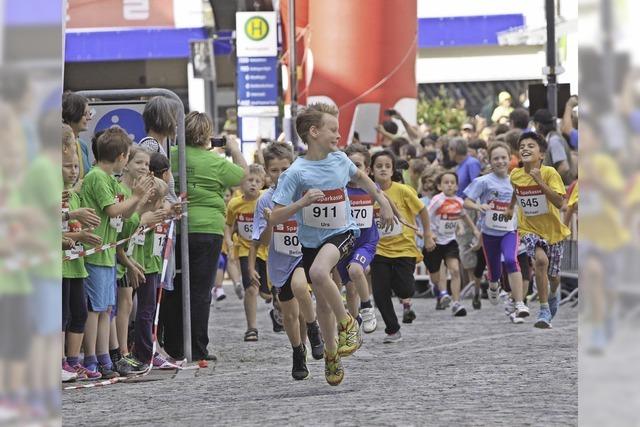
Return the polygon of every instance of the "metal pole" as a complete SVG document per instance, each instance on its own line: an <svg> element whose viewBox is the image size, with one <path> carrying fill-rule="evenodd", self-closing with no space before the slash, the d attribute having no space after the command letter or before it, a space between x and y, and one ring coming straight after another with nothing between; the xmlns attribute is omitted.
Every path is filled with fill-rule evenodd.
<svg viewBox="0 0 640 427"><path fill-rule="evenodd" d="M178 124L177 133L179 173L179 183L180 193L187 194L186 169L185 135L184 124L184 105L178 96L173 92L169 90L160 88L151 88L149 89L98 90L79 91L79 94L89 98L121 100L130 100L143 97L164 96L177 102L182 107L177 110L178 115L177 120ZM188 361L192 361L191 348L191 327L190 304L189 260L188 249L188 216L183 216L181 220L181 266L183 309L183 335L184 355Z"/></svg>
<svg viewBox="0 0 640 427"><path fill-rule="evenodd" d="M290 74L290 93L291 105L290 109L291 113L291 123L290 121L292 143L295 151L297 151L297 139L295 127L295 122L297 114L297 72L296 49L296 36L295 13L295 0L289 0L289 44L290 58L289 62Z"/></svg>
<svg viewBox="0 0 640 427"><path fill-rule="evenodd" d="M556 47L555 24L555 9L554 0L545 0L546 29L547 31L546 58L548 70L547 81L547 101L548 109L554 118L557 117L557 86L556 63Z"/></svg>

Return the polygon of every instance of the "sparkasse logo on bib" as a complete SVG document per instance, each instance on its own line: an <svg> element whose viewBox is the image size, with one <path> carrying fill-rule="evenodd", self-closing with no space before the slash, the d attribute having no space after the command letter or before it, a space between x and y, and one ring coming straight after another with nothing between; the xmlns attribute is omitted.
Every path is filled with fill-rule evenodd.
<svg viewBox="0 0 640 427"><path fill-rule="evenodd" d="M255 16L246 21L244 29L245 33L249 39L255 41L259 41L264 39L268 35L269 31L269 24L263 17L259 16Z"/></svg>

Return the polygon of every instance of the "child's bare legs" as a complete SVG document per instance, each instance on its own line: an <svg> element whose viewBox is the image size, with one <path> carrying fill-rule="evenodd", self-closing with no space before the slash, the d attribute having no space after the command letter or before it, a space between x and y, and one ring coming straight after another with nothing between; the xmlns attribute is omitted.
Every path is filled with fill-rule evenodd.
<svg viewBox="0 0 640 427"><path fill-rule="evenodd" d="M346 291L346 298L348 310L351 315L355 318L359 313L359 297L358 292L356 288L356 284L351 281L346 283L345 287Z"/></svg>
<svg viewBox="0 0 640 427"><path fill-rule="evenodd" d="M66 332L66 357L78 357L80 352L81 347L84 335L83 333Z"/></svg>
<svg viewBox="0 0 640 427"><path fill-rule="evenodd" d="M316 313L308 286L304 269L298 268L293 272L293 276L291 282L292 291L298 303L300 313L306 323L310 323L316 320ZM306 325L302 324L300 328L305 330L305 337L306 335Z"/></svg>
<svg viewBox="0 0 640 427"><path fill-rule="evenodd" d="M296 348L300 346L301 342L301 334L300 336L301 328L299 323L300 316L298 302L295 297L288 301L280 301L280 306L283 316L283 325L292 347Z"/></svg>
<svg viewBox="0 0 640 427"><path fill-rule="evenodd" d="M87 319L85 326L84 341L83 345L85 360L87 356L96 356L96 343L98 331L98 321L100 313L98 312L89 311Z"/></svg>
<svg viewBox="0 0 640 427"><path fill-rule="evenodd" d="M117 339L121 353L124 356L129 354L128 343L128 330L130 315L132 308L132 298L133 288L129 287L118 287L118 306L116 320Z"/></svg>
<svg viewBox="0 0 640 427"><path fill-rule="evenodd" d="M257 304L258 288L254 284L245 289L245 295L243 301L246 319L247 321L247 329L257 329L256 318Z"/></svg>
<svg viewBox="0 0 640 427"><path fill-rule="evenodd" d="M360 300L360 302L369 301L371 294L369 284L366 273L360 264L356 263L350 264L348 269L350 278L354 285Z"/></svg>
<svg viewBox="0 0 640 427"><path fill-rule="evenodd" d="M111 308L109 307L107 311L101 312L99 314L97 326L98 326L97 330L96 345L95 349L97 355L108 354L109 350L110 328L111 324L110 320L110 316Z"/></svg>
<svg viewBox="0 0 640 427"><path fill-rule="evenodd" d="M524 293L523 290L523 281L521 272L518 271L508 274L509 283L511 288L511 295L515 302L522 302Z"/></svg>
<svg viewBox="0 0 640 427"><path fill-rule="evenodd" d="M445 262L451 276L451 295L454 302L456 302L460 300L461 283L459 266L459 262L457 258L450 257L446 258Z"/></svg>
<svg viewBox="0 0 640 427"><path fill-rule="evenodd" d="M241 277L240 268L238 262L238 258L234 258L230 257L228 260L227 267L227 272L230 278L234 284L242 282L241 281Z"/></svg>
<svg viewBox="0 0 640 427"><path fill-rule="evenodd" d="M547 273L548 272L549 262L548 258L544 250L537 246L535 250L534 269L538 294L540 304L547 304L549 292L548 288L549 284Z"/></svg>
<svg viewBox="0 0 640 427"><path fill-rule="evenodd" d="M336 319L331 309L331 308L323 297L316 293L316 297L317 317L321 332L324 339L324 345L327 353L333 354L337 352L337 326Z"/></svg>
<svg viewBox="0 0 640 427"><path fill-rule="evenodd" d="M309 271L309 275L312 282L312 287L317 297L321 298L328 306L338 322L345 319L349 316L344 307L339 289L331 277L331 271L340 259L340 253L337 247L331 244L326 244L319 251Z"/></svg>

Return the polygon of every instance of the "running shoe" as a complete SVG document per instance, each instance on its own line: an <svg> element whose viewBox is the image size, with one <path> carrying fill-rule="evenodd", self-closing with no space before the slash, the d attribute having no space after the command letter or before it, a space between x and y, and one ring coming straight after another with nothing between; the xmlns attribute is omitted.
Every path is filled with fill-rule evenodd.
<svg viewBox="0 0 640 427"><path fill-rule="evenodd" d="M363 320L363 331L366 333L371 333L375 331L377 327L377 321L374 309L372 308L365 308L360 310L360 315Z"/></svg>
<svg viewBox="0 0 640 427"><path fill-rule="evenodd" d="M463 317L467 315L467 313L466 309L459 301L455 301L452 306L452 312L453 316L458 317Z"/></svg>
<svg viewBox="0 0 640 427"><path fill-rule="evenodd" d="M416 318L416 315L414 311L409 307L405 307L403 310L403 314L402 323L409 324L413 322Z"/></svg>
<svg viewBox="0 0 640 427"><path fill-rule="evenodd" d="M214 291L214 296L216 301L221 301L225 299L226 297L223 287L215 287L213 293Z"/></svg>
<svg viewBox="0 0 640 427"><path fill-rule="evenodd" d="M497 305L498 303L498 299L500 292L500 287L498 283L490 283L489 286L487 293L488 293L488 298L491 304L493 305Z"/></svg>
<svg viewBox="0 0 640 427"><path fill-rule="evenodd" d="M450 295L445 291L442 291L439 296L439 301L442 310L448 308L452 300Z"/></svg>
<svg viewBox="0 0 640 427"><path fill-rule="evenodd" d="M356 319L354 319L349 313L345 324L339 321L338 328L338 352L341 357L346 357L354 353L360 346L362 342L360 327Z"/></svg>
<svg viewBox="0 0 640 427"><path fill-rule="evenodd" d="M183 367L186 362L186 359L180 359L182 360L176 359L170 356L169 355L166 359L168 362L179 367Z"/></svg>
<svg viewBox="0 0 640 427"><path fill-rule="evenodd" d="M149 369L149 365L148 364L141 361L134 356L131 353L128 355L122 357L126 360L126 362L130 364L132 368L131 373L135 374L139 373L143 373L147 371Z"/></svg>
<svg viewBox="0 0 640 427"><path fill-rule="evenodd" d="M522 302L517 302L515 305L515 313L516 317L520 318L524 318L529 316L530 314L529 308Z"/></svg>
<svg viewBox="0 0 640 427"><path fill-rule="evenodd" d="M152 369L166 370L175 369L179 369L179 366L176 365L171 363L167 360L160 354L156 352L154 356L152 361L153 365Z"/></svg>
<svg viewBox="0 0 640 427"><path fill-rule="evenodd" d="M396 343L402 341L402 336L400 332L400 330L399 329L396 333L390 334L386 334L386 335L383 340L383 343Z"/></svg>
<svg viewBox="0 0 640 427"><path fill-rule="evenodd" d="M132 372L133 368L131 364L127 363L129 362L123 358L122 358L114 365L118 373L121 377L125 377L133 374Z"/></svg>
<svg viewBox="0 0 640 427"><path fill-rule="evenodd" d="M97 371L89 370L80 364L78 364L71 367L78 375L77 379L81 381L90 380L97 380L102 377L101 373Z"/></svg>
<svg viewBox="0 0 640 427"><path fill-rule="evenodd" d="M332 386L336 386L340 384L344 377L344 370L342 365L340 355L338 351L334 355L330 355L326 352L324 357L325 361L325 378L328 384Z"/></svg>
<svg viewBox="0 0 640 427"><path fill-rule="evenodd" d="M78 375L73 368L71 368L67 362L64 362L61 369L61 380L63 383L70 382L75 382L78 377Z"/></svg>
<svg viewBox="0 0 640 427"><path fill-rule="evenodd" d="M524 323L524 319L519 317L518 318L515 312L513 313L512 313L508 316L511 322L515 324L520 324Z"/></svg>
<svg viewBox="0 0 640 427"><path fill-rule="evenodd" d="M555 293L551 294L550 292L548 299L549 308L551 315L552 319L556 314L558 309L560 298L560 288L559 286Z"/></svg>
<svg viewBox="0 0 640 427"><path fill-rule="evenodd" d="M317 320L307 325L307 335L311 346L311 350L313 359L318 360L322 359L324 354L324 344L320 330Z"/></svg>
<svg viewBox="0 0 640 427"><path fill-rule="evenodd" d="M113 379L118 377L119 376L118 372L115 371L108 367L104 365L99 364L98 369L102 376L102 378L107 379Z"/></svg>
<svg viewBox="0 0 640 427"><path fill-rule="evenodd" d="M552 327L551 323L552 317L549 308L543 308L541 307L538 314L537 320L534 324L534 327L542 329L551 329Z"/></svg>
<svg viewBox="0 0 640 427"><path fill-rule="evenodd" d="M435 309L438 310L443 310L446 308L444 307L443 307L439 297L437 297L436 300L436 305Z"/></svg>
<svg viewBox="0 0 640 427"><path fill-rule="evenodd" d="M296 380L303 380L309 377L309 371L306 364L306 359L307 355L306 352L306 348L303 343L297 348L293 348L293 356L292 377Z"/></svg>
<svg viewBox="0 0 640 427"><path fill-rule="evenodd" d="M278 322L276 316L276 310L272 308L269 312L269 315L272 321L273 329L274 333L279 333L284 331L284 327L279 323Z"/></svg>
<svg viewBox="0 0 640 427"><path fill-rule="evenodd" d="M511 298L507 298L504 302L504 307L505 315L509 316L509 315L513 314L516 310L516 306L515 301Z"/></svg>
<svg viewBox="0 0 640 427"><path fill-rule="evenodd" d="M244 290L242 284L238 283L234 283L234 290L238 298L239 299L243 299L244 294Z"/></svg>
<svg viewBox="0 0 640 427"><path fill-rule="evenodd" d="M476 293L478 294L474 294L472 302L472 307L476 310L481 309L481 302L480 293Z"/></svg>

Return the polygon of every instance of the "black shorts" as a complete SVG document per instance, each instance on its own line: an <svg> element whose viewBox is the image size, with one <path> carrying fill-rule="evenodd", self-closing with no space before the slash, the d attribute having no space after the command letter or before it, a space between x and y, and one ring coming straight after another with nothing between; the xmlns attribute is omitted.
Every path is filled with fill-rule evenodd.
<svg viewBox="0 0 640 427"><path fill-rule="evenodd" d="M261 294L268 295L270 294L267 275L266 262L260 258L256 258L255 267L256 272L260 275L260 282L259 291ZM248 268L248 257L240 257L239 260L240 264L243 288L248 289L252 284Z"/></svg>
<svg viewBox="0 0 640 427"><path fill-rule="evenodd" d="M340 257L338 262L350 254L354 248L356 239L351 230L332 236L325 241L317 248L310 248L302 247L302 259L306 276L308 283L312 283L309 275L310 269L314 262L317 255L322 248L323 247L328 244L334 245L340 251Z"/></svg>
<svg viewBox="0 0 640 427"><path fill-rule="evenodd" d="M430 273L439 272L442 261L448 258L459 258L459 249L457 241L454 240L444 245L436 244L436 248L432 252L423 251L425 265Z"/></svg>
<svg viewBox="0 0 640 427"><path fill-rule="evenodd" d="M273 287L277 290L278 299L282 302L291 301L294 297L291 285L292 279L295 272L298 268L303 268L303 264L301 260L289 276L283 286L279 288Z"/></svg>

